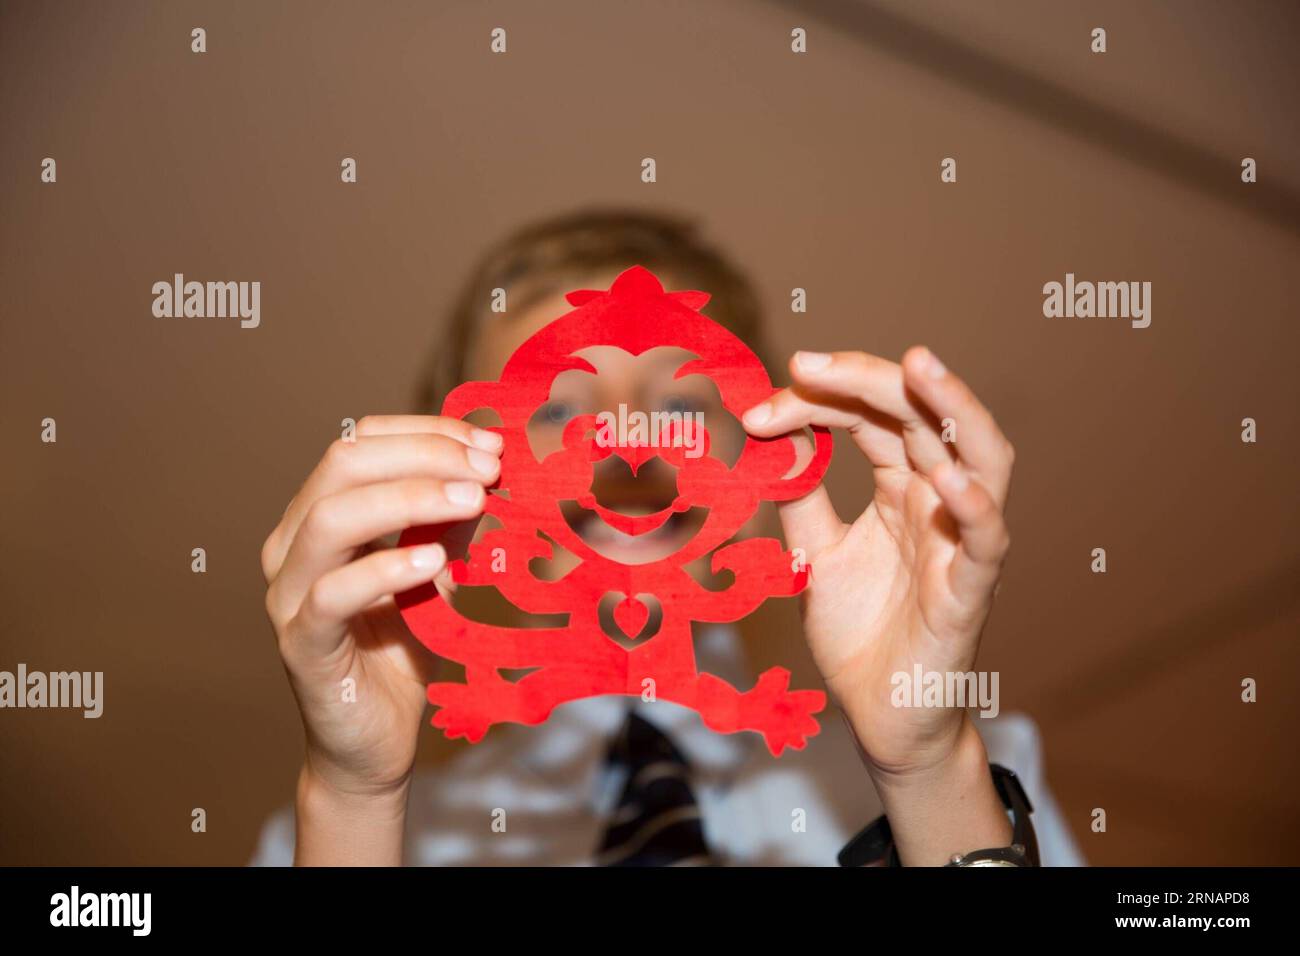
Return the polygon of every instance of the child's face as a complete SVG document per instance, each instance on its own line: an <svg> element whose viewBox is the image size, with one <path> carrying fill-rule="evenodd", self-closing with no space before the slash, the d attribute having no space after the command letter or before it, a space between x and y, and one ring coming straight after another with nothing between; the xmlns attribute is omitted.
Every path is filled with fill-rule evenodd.
<svg viewBox="0 0 1300 956"><path fill-rule="evenodd" d="M702 422L711 439L710 454L731 464L738 458L745 435L738 421L723 407L717 387L705 376L672 377L680 366L694 356L682 349L659 348L636 357L612 346L594 346L579 353L597 369L597 375L575 370L560 373L552 387L549 402L537 411L529 426L529 441L538 460L560 449L564 424L575 415L608 413L617 417L622 404L629 413L677 412ZM623 564L641 564L661 559L679 550L698 530L705 516L699 508L671 516L659 529L633 536L616 530L593 512L568 501L562 507L571 527L595 550ZM596 465L592 491L600 505L627 515L649 514L668 507L676 496L676 470L656 455L639 467L635 476L624 459L613 454ZM513 316L498 318L471 348L466 367L472 379L495 379L514 350L541 327L573 308L558 293ZM573 287L607 288L614 278L612 273Z"/></svg>

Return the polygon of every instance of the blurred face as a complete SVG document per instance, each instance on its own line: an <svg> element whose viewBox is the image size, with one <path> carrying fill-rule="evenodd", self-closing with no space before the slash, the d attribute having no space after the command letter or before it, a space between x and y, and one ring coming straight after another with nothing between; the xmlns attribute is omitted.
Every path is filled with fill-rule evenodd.
<svg viewBox="0 0 1300 956"><path fill-rule="evenodd" d="M739 457L745 435L738 421L723 407L718 389L710 379L696 374L674 379L677 369L695 356L682 349L660 348L635 356L613 346L594 346L577 353L597 369L596 375L574 369L561 373L553 383L548 402L536 411L527 429L533 453L539 461L561 448L564 427L574 416L604 414L627 421L632 414L672 413L701 422L711 435L710 454L731 464ZM627 565L657 561L679 550L698 531L706 515L702 508L672 514L652 529L633 535L614 527L595 509L585 508L573 501L562 504L565 521L589 546L606 557ZM592 492L600 508L625 516L655 515L666 510L677 496L676 468L653 453L635 466L615 453L596 464ZM560 293L533 304L520 314L500 317L483 329L469 353L467 367L471 379L495 379L514 350L541 327L572 309ZM574 284L574 288L608 288L615 273Z"/></svg>

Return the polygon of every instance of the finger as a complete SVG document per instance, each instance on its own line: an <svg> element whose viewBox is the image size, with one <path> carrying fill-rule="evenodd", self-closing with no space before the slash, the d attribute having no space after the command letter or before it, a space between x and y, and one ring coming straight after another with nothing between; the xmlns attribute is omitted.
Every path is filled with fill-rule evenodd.
<svg viewBox="0 0 1300 956"><path fill-rule="evenodd" d="M855 399L893 419L900 427L907 458L917 470L928 472L952 456L943 444L927 409L918 405L908 393L901 366L886 359L859 351L830 353L796 352L788 366L797 384L830 396Z"/></svg>
<svg viewBox="0 0 1300 956"><path fill-rule="evenodd" d="M758 437L771 437L789 433L797 433L811 424L847 430L859 448L877 468L908 465L901 427L895 421L858 403L843 402L833 403L821 396L788 387L778 392L766 401L749 409L741 419L746 431Z"/></svg>
<svg viewBox="0 0 1300 956"><path fill-rule="evenodd" d="M1014 457L1014 450L991 414L962 380L948 370L927 348L917 346L911 349L904 355L903 368L907 384L938 419L952 421L957 454L964 465L981 479L999 504L1005 503Z"/></svg>
<svg viewBox="0 0 1300 956"><path fill-rule="evenodd" d="M307 591L297 613L286 630L292 647L304 649L315 654L325 654L337 648L344 638L350 619L384 597L401 592L432 580L446 565L447 553L439 543L413 547L387 549L372 553L322 575Z"/></svg>
<svg viewBox="0 0 1300 956"><path fill-rule="evenodd" d="M750 411L742 421L754 434L773 435L811 424L845 428L876 467L912 466L928 471L949 456L923 409L918 408L907 395L901 368L895 363L860 352L819 353L797 352L789 366L796 385Z"/></svg>
<svg viewBox="0 0 1300 956"><path fill-rule="evenodd" d="M838 514L824 486L820 482L810 492L796 499L776 502L776 506L787 546L790 550L801 549L805 558L811 562L825 549L837 543L843 536L847 527ZM796 449L796 471L800 473L814 454L813 442L806 432L797 432L789 436Z"/></svg>
<svg viewBox="0 0 1300 956"><path fill-rule="evenodd" d="M948 569L949 588L959 604L971 610L981 610L986 604L997 581L1010 544L1009 534L1000 508L988 490L959 463L946 461L936 469L931 480L944 506L958 528L959 542Z"/></svg>
<svg viewBox="0 0 1300 956"><path fill-rule="evenodd" d="M465 444L454 437L438 433L380 435L360 438L353 442L336 441L331 446L288 507L279 524L267 541L263 551L263 569L269 580L275 577L308 511L320 500L348 488L405 477L424 476L448 480L467 479L489 484L499 478L500 458L492 452ZM455 420L438 419L443 425Z"/></svg>
<svg viewBox="0 0 1300 956"><path fill-rule="evenodd" d="M481 515L487 495L482 485L475 481L442 481L434 479L406 478L349 489L318 500L309 511L293 541L278 576L272 583L267 601L282 612L294 613L309 587L323 574L352 560L357 549L385 535L411 527L466 521Z"/></svg>
<svg viewBox="0 0 1300 956"><path fill-rule="evenodd" d="M401 434L440 434L491 452L499 452L503 444L502 436L496 432L475 426L463 420L444 416L416 415L374 415L364 417L357 422L356 434L361 437L370 437Z"/></svg>
<svg viewBox="0 0 1300 956"><path fill-rule="evenodd" d="M847 527L838 514L824 485L819 483L813 490L803 497L784 502L778 502L776 506L788 550L802 549L809 563L815 562L819 554L841 540Z"/></svg>

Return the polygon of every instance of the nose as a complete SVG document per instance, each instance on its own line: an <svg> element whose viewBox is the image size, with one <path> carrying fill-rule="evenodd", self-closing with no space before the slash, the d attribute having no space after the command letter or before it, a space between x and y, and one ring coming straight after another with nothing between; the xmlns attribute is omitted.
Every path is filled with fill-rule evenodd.
<svg viewBox="0 0 1300 956"><path fill-rule="evenodd" d="M636 441L630 441L624 444L611 446L610 450L627 463L633 475L636 476L641 466L658 455L658 449L642 442Z"/></svg>

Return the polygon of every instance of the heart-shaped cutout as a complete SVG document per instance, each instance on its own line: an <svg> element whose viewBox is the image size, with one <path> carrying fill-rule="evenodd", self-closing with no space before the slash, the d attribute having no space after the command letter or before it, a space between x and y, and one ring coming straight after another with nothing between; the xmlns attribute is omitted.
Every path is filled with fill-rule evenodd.
<svg viewBox="0 0 1300 956"><path fill-rule="evenodd" d="M613 616L616 624L628 639L634 640L644 631L649 615L649 608L642 602L633 596L627 596L624 600L616 605L613 610Z"/></svg>
<svg viewBox="0 0 1300 956"><path fill-rule="evenodd" d="M645 593L629 595L621 591L608 591L603 594L598 603L598 615L600 629L604 636L629 652L647 643L659 633L663 621L662 606L657 597L651 593Z"/></svg>

